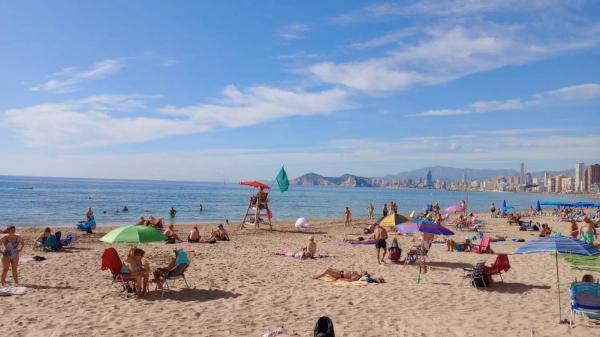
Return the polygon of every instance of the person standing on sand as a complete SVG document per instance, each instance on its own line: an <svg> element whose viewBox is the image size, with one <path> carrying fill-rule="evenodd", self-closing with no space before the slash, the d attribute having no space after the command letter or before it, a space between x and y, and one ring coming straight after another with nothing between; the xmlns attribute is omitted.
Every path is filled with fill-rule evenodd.
<svg viewBox="0 0 600 337"><path fill-rule="evenodd" d="M594 231L595 227L594 225L588 216L583 217L583 225L581 226L580 233L579 233L581 241L583 241L591 245L593 245L594 240L596 235Z"/></svg>
<svg viewBox="0 0 600 337"><path fill-rule="evenodd" d="M88 221L94 217L94 214L92 209L90 206L86 212L86 214L85 214Z"/></svg>
<svg viewBox="0 0 600 337"><path fill-rule="evenodd" d="M387 252L387 243L386 241L388 237L387 231L382 227L378 224L376 224L374 229L373 232L373 236L376 241L375 246L377 250L377 256L378 264L385 263L384 259L385 259ZM383 254L380 260L380 250L383 249Z"/></svg>
<svg viewBox="0 0 600 337"><path fill-rule="evenodd" d="M350 207L345 207L344 216L344 223L347 227L348 226L351 224L352 217L351 212L349 208Z"/></svg>
<svg viewBox="0 0 600 337"><path fill-rule="evenodd" d="M368 210L368 215L369 219L373 219L374 217L374 207L372 203L369 203Z"/></svg>
<svg viewBox="0 0 600 337"><path fill-rule="evenodd" d="M16 226L8 226L6 232L9 233L0 239L0 243L3 248L2 257L2 266L1 285L6 287L6 279L9 269L12 269L12 274L15 286L19 283L18 278L18 269L19 256L24 246L24 241L20 236L16 234Z"/></svg>
<svg viewBox="0 0 600 337"><path fill-rule="evenodd" d="M388 208L387 204L388 203L384 204L382 212L384 218L385 217L388 215Z"/></svg>

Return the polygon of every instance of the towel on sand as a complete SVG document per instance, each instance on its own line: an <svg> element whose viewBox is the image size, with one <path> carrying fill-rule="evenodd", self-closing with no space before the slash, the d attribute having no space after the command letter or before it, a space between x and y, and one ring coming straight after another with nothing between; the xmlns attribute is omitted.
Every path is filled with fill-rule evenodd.
<svg viewBox="0 0 600 337"><path fill-rule="evenodd" d="M348 281L339 279L335 279L335 278L329 275L325 275L317 279L330 283L337 286L365 286L369 284L369 283L363 281L357 280L359 281Z"/></svg>
<svg viewBox="0 0 600 337"><path fill-rule="evenodd" d="M15 287L11 286L7 286L5 287L0 287L0 296L20 295L21 295L25 293L27 289L26 287L18 286Z"/></svg>

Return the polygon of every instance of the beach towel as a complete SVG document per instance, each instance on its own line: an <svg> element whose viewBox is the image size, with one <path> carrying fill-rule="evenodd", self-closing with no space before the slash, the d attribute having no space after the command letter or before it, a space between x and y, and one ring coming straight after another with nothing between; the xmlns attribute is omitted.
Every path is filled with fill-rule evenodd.
<svg viewBox="0 0 600 337"><path fill-rule="evenodd" d="M336 286L365 286L369 284L369 283L363 281L357 280L359 281L348 281L337 279L329 275L325 275L317 279L319 279L326 282Z"/></svg>
<svg viewBox="0 0 600 337"><path fill-rule="evenodd" d="M299 260L315 259L326 258L330 256L326 254L317 254L313 257L308 258L304 258L303 259L301 250L296 252L274 252L273 255L278 256L287 257Z"/></svg>
<svg viewBox="0 0 600 337"><path fill-rule="evenodd" d="M372 245L376 243L376 239L360 240L349 239L345 239L341 242L348 244L357 245Z"/></svg>
<svg viewBox="0 0 600 337"><path fill-rule="evenodd" d="M11 286L7 286L5 287L0 287L0 296L2 296L21 295L25 293L27 289L26 287L18 286L15 287Z"/></svg>
<svg viewBox="0 0 600 337"><path fill-rule="evenodd" d="M71 244L76 241L77 238L75 234L70 232L68 232L65 236L65 238L61 241L61 245L63 246L67 246Z"/></svg>

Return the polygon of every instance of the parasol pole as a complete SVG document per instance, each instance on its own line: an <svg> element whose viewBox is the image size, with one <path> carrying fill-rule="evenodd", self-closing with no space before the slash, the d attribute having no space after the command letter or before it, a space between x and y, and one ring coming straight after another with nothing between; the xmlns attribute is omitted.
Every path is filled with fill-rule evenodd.
<svg viewBox="0 0 600 337"><path fill-rule="evenodd" d="M561 304L559 280L558 261L558 252L556 249L555 254L555 263L556 267L557 287L558 299L559 319L559 323L563 322L562 321L561 312Z"/></svg>

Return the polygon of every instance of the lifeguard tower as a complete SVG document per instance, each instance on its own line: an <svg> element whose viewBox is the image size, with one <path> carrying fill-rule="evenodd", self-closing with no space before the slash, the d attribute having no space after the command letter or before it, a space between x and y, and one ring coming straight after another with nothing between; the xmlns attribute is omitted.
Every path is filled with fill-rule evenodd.
<svg viewBox="0 0 600 337"><path fill-rule="evenodd" d="M261 223L265 223L269 225L269 229L272 230L271 218L272 216L269 206L268 192L267 191L270 187L262 182L256 181L241 181L239 185L245 185L254 187L259 189L258 193L252 195L249 200L249 203L244 216L242 220L240 228L244 229L246 225L254 225L255 229L259 228ZM266 216L266 221L261 217L261 213Z"/></svg>

